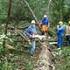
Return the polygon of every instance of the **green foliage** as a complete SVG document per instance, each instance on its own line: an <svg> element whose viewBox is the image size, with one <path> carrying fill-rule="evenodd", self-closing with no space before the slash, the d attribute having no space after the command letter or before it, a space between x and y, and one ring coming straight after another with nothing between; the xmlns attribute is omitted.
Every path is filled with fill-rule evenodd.
<svg viewBox="0 0 70 70"><path fill-rule="evenodd" d="M55 54L57 55L55 57L56 61L56 65L55 63L56 69L57 70L70 70L70 47L64 47L60 50L56 50Z"/></svg>
<svg viewBox="0 0 70 70"><path fill-rule="evenodd" d="M6 19L7 15L8 5L8 1L6 0L0 0L0 23L3 19L3 21Z"/></svg>
<svg viewBox="0 0 70 70"><path fill-rule="evenodd" d="M47 14L45 13L49 10L47 10L48 2L50 0L33 0L35 1L31 0L30 1L26 0L29 2L30 6L34 12L37 18L40 19L42 18L44 14Z"/></svg>
<svg viewBox="0 0 70 70"><path fill-rule="evenodd" d="M60 20L66 21L69 20L69 16L70 16L69 12L70 8L69 5L70 7L70 1L68 0L54 0L56 1L52 0L50 5L49 14L50 12L49 16L50 14L51 23L52 21L55 26L58 22Z"/></svg>
<svg viewBox="0 0 70 70"><path fill-rule="evenodd" d="M65 21L70 19L68 18L69 16L70 5L70 1L68 0L59 0L61 1L57 0L51 0L51 2L49 3L50 0L27 0L27 1L34 12L37 18L40 20L46 12L48 13L49 11L48 17L49 15L49 19L55 26L56 24L59 20L63 19ZM25 3L24 4L24 0L19 1L21 0L12 0L12 7L11 11L12 9L11 13L11 17L15 19L12 20L20 21L20 19L23 20L24 19L28 21L32 19L33 17L29 9ZM7 18L8 8L8 1L6 0L1 1L3 0L1 0L0 3L0 20L1 18L0 22L1 21Z"/></svg>
<svg viewBox="0 0 70 70"><path fill-rule="evenodd" d="M10 40L8 41L13 42L12 39L11 39L4 34L0 35L0 54L4 52L5 51L3 45L3 41L6 40Z"/></svg>
<svg viewBox="0 0 70 70"><path fill-rule="evenodd" d="M25 63L25 69L28 70L33 70L33 65L30 61L29 63Z"/></svg>
<svg viewBox="0 0 70 70"><path fill-rule="evenodd" d="M50 4L51 5L48 5L49 3L50 0L26 0L29 4L35 14L39 21L47 11L48 12L49 20L52 24L53 22L53 28L55 24L56 26L59 20L68 21L70 18L69 19L70 15L70 0L51 0ZM33 65L31 59L30 61L31 57L30 59L29 54L24 54L22 53L22 55L20 54L21 52L17 51L21 49L21 48L20 44L18 42L18 44L15 42L16 38L15 36L12 38L11 39L3 34L3 35L1 34L5 31L3 30L2 31L2 32L0 31L0 35L1 33L0 38L0 54L4 52L3 43L4 39L8 40L8 43L13 40L13 44L16 46L16 50L15 50L17 54L17 57L15 53L14 54L11 58L10 55L7 55L6 59L4 56L0 61L0 70L14 70L19 69L20 65L19 63L20 63L24 66L26 70L33 70ZM28 25L31 24L27 22L30 22L34 17L33 18L32 14L27 6L24 2L24 0L12 0L11 17L10 15L11 20L10 18L10 24L13 23L11 24L17 27L18 26L20 27L21 26L23 27ZM70 70L70 48L64 48L63 50L63 47L61 51L57 50L55 53L57 57L55 58L57 62L56 65L56 70ZM7 22L4 20L7 20L8 8L10 7L8 6L9 0L0 0L0 25L2 21L3 22ZM54 35L53 36L57 34L53 31L55 31L54 27L52 32L52 29L49 29L50 35ZM4 29L0 27L0 30ZM27 51L23 49L22 49L23 51ZM17 63L16 61L18 60L19 62ZM48 7L49 6L49 10ZM22 57L23 56L25 57ZM2 60L3 59L5 60ZM23 61L25 62L22 62Z"/></svg>

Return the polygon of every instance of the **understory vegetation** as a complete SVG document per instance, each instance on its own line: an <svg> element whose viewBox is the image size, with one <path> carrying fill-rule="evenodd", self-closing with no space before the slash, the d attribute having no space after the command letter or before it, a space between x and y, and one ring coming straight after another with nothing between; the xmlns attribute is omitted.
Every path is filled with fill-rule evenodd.
<svg viewBox="0 0 70 70"><path fill-rule="evenodd" d="M32 23L30 23L32 19L36 19L35 18L33 15L35 15L38 21L40 21L45 13L46 14L47 14L49 19L50 25L49 33L51 36L52 40L56 40L56 25L57 25L59 20L63 20L63 21L66 25L70 19L70 0L26 0L30 6L33 12L33 14L32 13L29 8L24 1L25 0L0 0L0 70L33 70L34 65L38 58L39 57L37 57L39 53L41 50L39 43L37 41L36 54L33 56L30 55L28 50L30 47L30 46L27 41L24 40L19 34L19 32L23 31ZM55 66L56 70L70 70L70 46L62 46L64 47L60 50L57 49L57 47L56 45L54 49L53 53L55 57L54 58L55 62ZM52 49L54 46L51 46Z"/></svg>

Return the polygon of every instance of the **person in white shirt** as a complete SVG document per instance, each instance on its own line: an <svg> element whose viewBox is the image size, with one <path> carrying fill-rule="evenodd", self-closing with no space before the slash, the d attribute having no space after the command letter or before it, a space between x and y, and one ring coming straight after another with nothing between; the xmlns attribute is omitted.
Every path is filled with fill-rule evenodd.
<svg viewBox="0 0 70 70"><path fill-rule="evenodd" d="M70 21L69 21L67 26L66 27L66 35L65 33L67 41L67 45L70 45Z"/></svg>

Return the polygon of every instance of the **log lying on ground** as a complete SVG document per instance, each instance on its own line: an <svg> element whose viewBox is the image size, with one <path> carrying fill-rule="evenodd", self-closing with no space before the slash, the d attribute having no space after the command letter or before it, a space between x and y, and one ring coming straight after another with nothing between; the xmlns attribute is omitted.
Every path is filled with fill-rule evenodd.
<svg viewBox="0 0 70 70"><path fill-rule="evenodd" d="M55 70L55 68L54 64L52 60L53 58L52 54L48 49L48 48L45 43L42 43L42 50L40 54L39 53L39 58L33 70Z"/></svg>

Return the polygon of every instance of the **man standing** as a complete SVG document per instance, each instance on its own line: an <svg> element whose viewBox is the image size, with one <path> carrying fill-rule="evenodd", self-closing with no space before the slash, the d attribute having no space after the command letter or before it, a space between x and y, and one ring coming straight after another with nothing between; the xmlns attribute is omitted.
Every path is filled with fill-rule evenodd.
<svg viewBox="0 0 70 70"><path fill-rule="evenodd" d="M57 47L60 49L61 48L63 44L63 40L64 36L65 28L62 21L59 21L59 25L57 25Z"/></svg>
<svg viewBox="0 0 70 70"><path fill-rule="evenodd" d="M47 15L44 15L44 16L40 24L39 25L40 28L42 32L42 35L46 35L44 34L48 32L49 23Z"/></svg>
<svg viewBox="0 0 70 70"><path fill-rule="evenodd" d="M31 23L31 25L26 29L25 34L29 37L31 41L31 46L32 44L30 51L31 54L33 55L35 51L36 45L34 34L35 36L37 33L35 24L35 20L32 20Z"/></svg>
<svg viewBox="0 0 70 70"><path fill-rule="evenodd" d="M66 33L67 45L69 45L70 47L70 21L69 21L67 26L66 27Z"/></svg>

